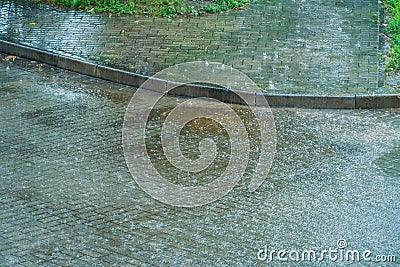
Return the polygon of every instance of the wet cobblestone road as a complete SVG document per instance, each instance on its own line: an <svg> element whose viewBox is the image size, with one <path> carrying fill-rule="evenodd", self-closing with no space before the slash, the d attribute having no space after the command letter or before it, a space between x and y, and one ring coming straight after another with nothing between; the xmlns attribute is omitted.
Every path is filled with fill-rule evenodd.
<svg viewBox="0 0 400 267"><path fill-rule="evenodd" d="M277 155L271 171L263 185L255 193L249 193L240 185L219 201L203 207L189 209L168 207L152 199L138 188L128 171L123 156L121 140L122 119L128 102L135 89L74 74L34 62L17 59L13 61L0 61L0 266L253 266L268 264L257 260L256 253L266 245L278 249L336 248L338 238L346 238L350 248L369 249L375 254L396 254L400 245L399 233L400 165L400 110L348 111L286 109L273 109L278 137ZM179 99L171 98L166 103L176 103ZM306 262L304 266L321 264ZM303 266L299 262L292 266Z"/></svg>

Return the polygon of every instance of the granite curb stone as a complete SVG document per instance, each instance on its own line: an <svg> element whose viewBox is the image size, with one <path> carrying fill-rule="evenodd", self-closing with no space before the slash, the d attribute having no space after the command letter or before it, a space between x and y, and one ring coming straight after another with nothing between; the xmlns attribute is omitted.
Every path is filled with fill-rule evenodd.
<svg viewBox="0 0 400 267"><path fill-rule="evenodd" d="M256 95L245 92L236 92L228 89L198 85L183 85L173 91L173 95L185 97L195 97L204 96L217 99L225 103L240 104L244 104L243 97L256 105L261 102L260 97L266 97L269 106L274 107L322 108L333 109L384 108L400 108L400 94L366 95L348 95L328 96L320 95L268 94ZM71 57L39 49L2 40L0 40L0 52L10 54L44 63L79 73L98 78L131 86L138 87L146 81L149 77L143 75L96 64Z"/></svg>

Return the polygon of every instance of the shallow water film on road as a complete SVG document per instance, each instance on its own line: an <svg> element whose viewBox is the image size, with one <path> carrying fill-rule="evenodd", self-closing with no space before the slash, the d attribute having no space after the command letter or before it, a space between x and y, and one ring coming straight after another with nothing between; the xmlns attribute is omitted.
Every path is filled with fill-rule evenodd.
<svg viewBox="0 0 400 267"><path fill-rule="evenodd" d="M277 133L277 151L270 171L263 184L254 192L249 192L247 187L257 160L257 126L252 124L251 115L246 107L231 105L246 122L252 147L246 172L234 189L218 201L197 208L179 208L160 203L141 190L134 181L125 162L122 145L122 124L126 108L135 89L62 71L39 63L17 59L0 62L0 180L1 203L0 226L0 266L34 266L38 265L79 266L144 265L149 266L252 266L272 264L276 266L320 266L321 250L360 251L360 264L374 266L378 256L387 257L398 254L399 240L400 110L311 110L278 108L272 109ZM179 103L188 100L165 96L152 111L147 130L147 140L152 159L159 170L169 177L172 182L188 185L207 183L212 175L224 169L229 159L230 147L229 136L219 125L208 120L193 120L182 129L180 143L184 155L194 160L199 156L198 142L205 137L213 139L216 143L218 155L208 172L193 176L170 170L158 142L160 120ZM292 250L298 252L299 262L281 262L276 255L269 259L271 250L284 250L288 259ZM333 262L327 253L323 258L326 264L345 264L338 259ZM365 256L372 261L367 263L362 254L368 250L372 253ZM316 252L315 260L310 249ZM290 255L296 260L296 252Z"/></svg>

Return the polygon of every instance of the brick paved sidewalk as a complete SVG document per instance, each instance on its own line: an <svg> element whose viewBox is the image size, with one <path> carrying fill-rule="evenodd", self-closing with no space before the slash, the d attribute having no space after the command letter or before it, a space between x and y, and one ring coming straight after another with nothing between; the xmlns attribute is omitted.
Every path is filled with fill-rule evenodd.
<svg viewBox="0 0 400 267"><path fill-rule="evenodd" d="M111 17L63 10L32 4L26 1L0 0L0 38L46 50L54 51L149 75L174 64L197 60L203 60L223 62L242 71L255 81L262 89L271 93L344 94L385 92L382 88L378 88L379 73L378 68L378 1L374 0L307 1L295 0L289 2L281 0L263 1L250 5L244 10L236 10L216 15L203 16L196 18L177 18L171 21L160 18L134 17Z"/></svg>

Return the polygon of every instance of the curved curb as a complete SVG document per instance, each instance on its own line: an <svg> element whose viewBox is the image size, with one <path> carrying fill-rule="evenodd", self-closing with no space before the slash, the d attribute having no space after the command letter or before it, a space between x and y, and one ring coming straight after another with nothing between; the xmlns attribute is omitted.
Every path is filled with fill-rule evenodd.
<svg viewBox="0 0 400 267"><path fill-rule="evenodd" d="M348 109L371 108L400 108L400 94L361 95L339 95L335 96L313 95L277 94L270 94L256 95L241 91L239 92L227 89L198 85L182 85L174 91L174 95L186 97L209 97L217 99L226 103L239 104L243 104L242 96L253 100L252 103L261 103L257 101L259 97L266 97L270 107L287 107L310 108ZM82 74L135 87L139 87L150 77L114 68L92 63L75 58L43 50L28 46L0 40L0 52L17 56L37 61ZM237 93L241 96L240 98Z"/></svg>

